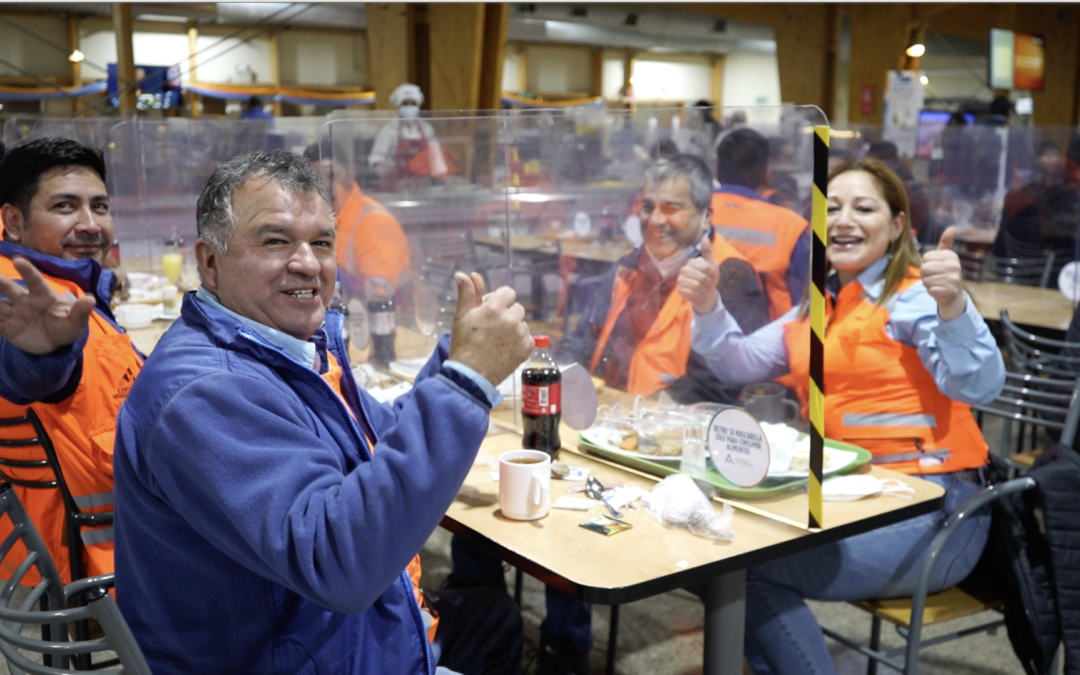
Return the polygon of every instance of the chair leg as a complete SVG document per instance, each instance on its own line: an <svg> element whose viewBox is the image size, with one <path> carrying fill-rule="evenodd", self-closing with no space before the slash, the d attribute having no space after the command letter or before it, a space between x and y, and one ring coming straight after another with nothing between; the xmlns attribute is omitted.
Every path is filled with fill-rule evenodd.
<svg viewBox="0 0 1080 675"><path fill-rule="evenodd" d="M607 651L607 659L605 671L606 675L614 675L617 649L617 640L619 616L619 605L612 605L610 613L609 631L609 635Z"/></svg>
<svg viewBox="0 0 1080 675"><path fill-rule="evenodd" d="M872 622L869 648L875 652L880 650L880 642L882 621L878 616L872 616ZM878 662L875 658L868 658L867 675L876 675L878 666Z"/></svg>
<svg viewBox="0 0 1080 675"><path fill-rule="evenodd" d="M522 602L523 573L521 569L515 567L515 577L514 600L520 609Z"/></svg>

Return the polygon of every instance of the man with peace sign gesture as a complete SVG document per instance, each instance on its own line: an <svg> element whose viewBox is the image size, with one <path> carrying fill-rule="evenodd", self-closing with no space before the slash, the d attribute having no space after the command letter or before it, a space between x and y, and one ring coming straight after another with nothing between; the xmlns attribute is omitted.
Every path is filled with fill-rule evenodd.
<svg viewBox="0 0 1080 675"><path fill-rule="evenodd" d="M142 359L114 319L108 304L116 281L113 272L101 266L113 242L113 225L105 183L105 166L100 153L69 139L43 138L14 147L0 163L0 217L5 232L0 247L0 403L0 418L25 417L28 407L40 419L53 444L65 483L78 505L86 511L112 511L112 453L116 415L142 365ZM82 530L83 542L68 542L64 536L65 507L58 490L28 490L16 485L14 489L49 547L64 580L113 572L113 531L111 526ZM0 427L0 440L34 438L34 430L26 423ZM40 480L40 474L14 468L15 475ZM79 553L72 557L68 546L77 546ZM73 558L83 569L71 570ZM32 453L18 458L33 459Z"/></svg>

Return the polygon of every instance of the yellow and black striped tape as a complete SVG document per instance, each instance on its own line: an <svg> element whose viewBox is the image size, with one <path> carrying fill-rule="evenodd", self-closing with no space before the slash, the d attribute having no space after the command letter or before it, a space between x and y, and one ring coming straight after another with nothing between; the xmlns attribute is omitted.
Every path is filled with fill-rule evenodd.
<svg viewBox="0 0 1080 675"><path fill-rule="evenodd" d="M827 230L827 191L829 126L814 126L813 168L811 274L810 313L810 357L809 418L811 425L810 435L809 508L809 528L823 528L823 506L822 493L824 444L824 365L826 252Z"/></svg>

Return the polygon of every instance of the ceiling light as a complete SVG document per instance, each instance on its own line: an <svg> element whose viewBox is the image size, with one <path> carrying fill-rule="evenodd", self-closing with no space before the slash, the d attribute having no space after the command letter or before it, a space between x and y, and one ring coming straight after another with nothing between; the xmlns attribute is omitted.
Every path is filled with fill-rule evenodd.
<svg viewBox="0 0 1080 675"><path fill-rule="evenodd" d="M68 60L74 63L79 63L83 61L85 57L83 53L80 50L76 49L69 55Z"/></svg>
<svg viewBox="0 0 1080 675"><path fill-rule="evenodd" d="M921 84L925 86L929 84L929 80L928 76L924 75L920 75L920 80Z"/></svg>
<svg viewBox="0 0 1080 675"><path fill-rule="evenodd" d="M906 55L913 58L918 58L924 55L926 50L925 45L920 42L914 42L905 49Z"/></svg>

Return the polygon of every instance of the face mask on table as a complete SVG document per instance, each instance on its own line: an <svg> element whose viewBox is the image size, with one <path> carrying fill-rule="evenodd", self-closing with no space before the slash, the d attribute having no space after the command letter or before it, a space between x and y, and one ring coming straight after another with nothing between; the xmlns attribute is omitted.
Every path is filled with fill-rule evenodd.
<svg viewBox="0 0 1080 675"><path fill-rule="evenodd" d="M414 118L418 117L420 111L419 106L411 105L404 105L399 108L399 117L404 118Z"/></svg>

